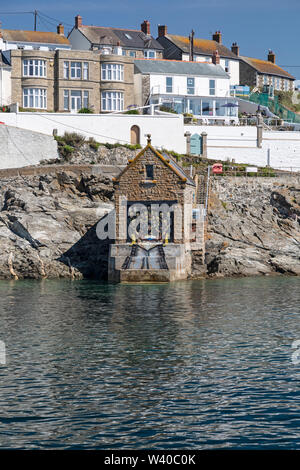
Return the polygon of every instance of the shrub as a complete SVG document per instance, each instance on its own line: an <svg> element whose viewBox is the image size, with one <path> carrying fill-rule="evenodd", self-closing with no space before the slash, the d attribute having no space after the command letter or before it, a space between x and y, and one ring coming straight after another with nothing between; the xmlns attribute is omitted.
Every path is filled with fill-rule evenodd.
<svg viewBox="0 0 300 470"><path fill-rule="evenodd" d="M136 115L140 113L139 112L137 109L131 109L133 110L129 110L124 113L125 114L132 114Z"/></svg>
<svg viewBox="0 0 300 470"><path fill-rule="evenodd" d="M69 145L65 145L60 148L60 152L61 156L67 160L69 160L71 156L71 154L74 152L75 148Z"/></svg>
<svg viewBox="0 0 300 470"><path fill-rule="evenodd" d="M81 108L78 112L78 113L87 114L93 114L94 112L91 108L83 107L85 108Z"/></svg>
<svg viewBox="0 0 300 470"><path fill-rule="evenodd" d="M85 142L85 137L81 135L74 132L71 133L65 132L63 136L63 140L65 143L66 144L73 147L80 146Z"/></svg>
<svg viewBox="0 0 300 470"><path fill-rule="evenodd" d="M90 142L89 144L90 148L91 148L96 151L97 151L100 146L100 143L96 142Z"/></svg>
<svg viewBox="0 0 300 470"><path fill-rule="evenodd" d="M161 105L159 108L160 111L167 112L175 114L179 114L171 107L169 107L167 106Z"/></svg>

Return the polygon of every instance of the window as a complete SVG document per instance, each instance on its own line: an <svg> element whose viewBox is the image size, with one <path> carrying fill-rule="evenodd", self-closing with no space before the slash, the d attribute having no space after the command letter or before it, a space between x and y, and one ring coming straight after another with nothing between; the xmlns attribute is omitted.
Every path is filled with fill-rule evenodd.
<svg viewBox="0 0 300 470"><path fill-rule="evenodd" d="M47 107L47 98L46 89L34 88L24 88L23 91L23 107L26 108L33 108L46 109Z"/></svg>
<svg viewBox="0 0 300 470"><path fill-rule="evenodd" d="M149 59L154 59L156 56L156 52L153 50L145 50L144 53L144 58Z"/></svg>
<svg viewBox="0 0 300 470"><path fill-rule="evenodd" d="M215 80L209 80L209 95L215 95Z"/></svg>
<svg viewBox="0 0 300 470"><path fill-rule="evenodd" d="M267 84L268 82L268 78L265 74L263 77L263 84Z"/></svg>
<svg viewBox="0 0 300 470"><path fill-rule="evenodd" d="M89 93L88 91L84 91L83 94L83 106L84 108L88 108L89 106Z"/></svg>
<svg viewBox="0 0 300 470"><path fill-rule="evenodd" d="M124 100L123 93L121 92L102 92L101 95L101 105L102 111L123 111L124 107Z"/></svg>
<svg viewBox="0 0 300 470"><path fill-rule="evenodd" d="M288 80L284 80L284 87L285 91L288 91L289 89L289 81Z"/></svg>
<svg viewBox="0 0 300 470"><path fill-rule="evenodd" d="M135 59L136 55L136 52L134 51L130 51L129 54L130 57L134 57Z"/></svg>
<svg viewBox="0 0 300 470"><path fill-rule="evenodd" d="M84 91L78 90L64 90L64 110L68 110L77 111L83 107L86 108L90 107L89 106L89 92L85 90Z"/></svg>
<svg viewBox="0 0 300 470"><path fill-rule="evenodd" d="M69 110L69 90L64 90L64 110Z"/></svg>
<svg viewBox="0 0 300 470"><path fill-rule="evenodd" d="M101 65L102 75L102 80L119 81L124 81L124 66L120 64L111 64L105 63Z"/></svg>
<svg viewBox="0 0 300 470"><path fill-rule="evenodd" d="M171 77L166 77L166 92L168 93L172 93L173 91L173 78Z"/></svg>
<svg viewBox="0 0 300 470"><path fill-rule="evenodd" d="M68 61L64 61L63 72L63 76L65 79L69 79L69 63Z"/></svg>
<svg viewBox="0 0 300 470"><path fill-rule="evenodd" d="M280 80L278 77L276 80L276 86L277 90L280 90L281 89L280 84Z"/></svg>
<svg viewBox="0 0 300 470"><path fill-rule="evenodd" d="M230 63L228 59L225 59L225 72L229 73L230 71Z"/></svg>
<svg viewBox="0 0 300 470"><path fill-rule="evenodd" d="M146 178L149 179L153 180L154 176L154 166L149 164L148 163L145 167L146 171Z"/></svg>
<svg viewBox="0 0 300 470"><path fill-rule="evenodd" d="M27 60L23 60L23 76L44 77L46 77L46 61L44 60L29 60L25 59Z"/></svg>
<svg viewBox="0 0 300 470"><path fill-rule="evenodd" d="M88 80L88 72L89 66L88 62L84 62L83 65L83 80Z"/></svg>
<svg viewBox="0 0 300 470"><path fill-rule="evenodd" d="M187 78L187 94L195 94L195 79L193 78Z"/></svg>
<svg viewBox="0 0 300 470"><path fill-rule="evenodd" d="M81 79L81 62L71 62L71 79Z"/></svg>
<svg viewBox="0 0 300 470"><path fill-rule="evenodd" d="M213 101L211 100L207 101L202 101L202 115L207 116L212 116L214 113L213 105Z"/></svg>
<svg viewBox="0 0 300 470"><path fill-rule="evenodd" d="M127 33L125 33L126 38L128 39L132 39L132 37Z"/></svg>

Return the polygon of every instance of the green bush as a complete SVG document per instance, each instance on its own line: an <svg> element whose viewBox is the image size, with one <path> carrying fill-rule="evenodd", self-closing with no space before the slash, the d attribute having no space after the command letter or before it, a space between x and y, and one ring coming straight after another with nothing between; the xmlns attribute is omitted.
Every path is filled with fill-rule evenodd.
<svg viewBox="0 0 300 470"><path fill-rule="evenodd" d="M78 112L78 113L87 114L93 114L94 112L91 108L83 107L85 108L81 108Z"/></svg>
<svg viewBox="0 0 300 470"><path fill-rule="evenodd" d="M166 106L162 105L161 105L159 108L159 110L163 112L167 112L175 114L179 114L171 107Z"/></svg>
<svg viewBox="0 0 300 470"><path fill-rule="evenodd" d="M72 133L65 132L63 136L63 141L66 142L64 143L73 147L78 147L82 145L85 141L85 137L81 135L74 132L70 132Z"/></svg>
<svg viewBox="0 0 300 470"><path fill-rule="evenodd" d="M92 138L89 138L88 143L90 147L91 148L96 151L97 151L101 144L94 140L96 139Z"/></svg>
<svg viewBox="0 0 300 470"><path fill-rule="evenodd" d="M133 110L129 110L124 113L125 114L131 114L135 115L139 114L139 111L136 109L131 109Z"/></svg>

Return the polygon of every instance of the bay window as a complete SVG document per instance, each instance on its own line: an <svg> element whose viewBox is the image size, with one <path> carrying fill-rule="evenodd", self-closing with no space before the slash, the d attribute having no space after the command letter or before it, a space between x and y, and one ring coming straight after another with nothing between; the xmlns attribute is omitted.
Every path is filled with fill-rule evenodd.
<svg viewBox="0 0 300 470"><path fill-rule="evenodd" d="M124 97L122 92L102 92L101 95L101 107L102 111L123 111L124 109Z"/></svg>
<svg viewBox="0 0 300 470"><path fill-rule="evenodd" d="M105 63L101 65L101 76L102 80L113 81L124 81L124 66L121 64L113 64Z"/></svg>
<svg viewBox="0 0 300 470"><path fill-rule="evenodd" d="M46 89L34 88L24 88L23 91L23 107L26 108L31 108L46 109L47 107L47 93Z"/></svg>
<svg viewBox="0 0 300 470"><path fill-rule="evenodd" d="M45 60L25 59L23 61L23 76L26 77L46 77L46 62Z"/></svg>

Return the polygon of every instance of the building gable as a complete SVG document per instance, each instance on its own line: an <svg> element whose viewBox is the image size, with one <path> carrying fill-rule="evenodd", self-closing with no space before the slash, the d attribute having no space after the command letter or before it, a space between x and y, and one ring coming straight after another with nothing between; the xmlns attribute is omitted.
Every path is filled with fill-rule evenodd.
<svg viewBox="0 0 300 470"><path fill-rule="evenodd" d="M177 200L178 193L182 193L186 186L186 184L194 186L195 184L173 160L166 155L164 156L148 143L146 147L132 160L131 160L127 166L114 181L116 186L122 194L126 195L128 200Z"/></svg>

